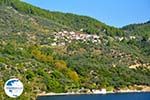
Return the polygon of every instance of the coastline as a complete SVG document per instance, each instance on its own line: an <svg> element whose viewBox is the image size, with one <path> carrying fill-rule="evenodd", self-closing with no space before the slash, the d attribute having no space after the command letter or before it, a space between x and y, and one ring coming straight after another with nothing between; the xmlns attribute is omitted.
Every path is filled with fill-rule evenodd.
<svg viewBox="0 0 150 100"><path fill-rule="evenodd" d="M92 95L99 94L103 95L112 94L125 93L150 93L150 91L135 91L137 92L133 91L135 92L107 92L106 94L100 93L73 93L75 94L71 93L53 93L41 94L36 95L38 96L63 96L76 95Z"/></svg>
<svg viewBox="0 0 150 100"><path fill-rule="evenodd" d="M62 96L75 95L89 95L102 94L102 95L111 94L124 93L150 93L150 90L128 90L124 91L126 90L123 90L115 92L111 91L107 91L106 93L91 93L93 92L89 93L68 93L70 92L66 93L43 93L36 95L39 96Z"/></svg>

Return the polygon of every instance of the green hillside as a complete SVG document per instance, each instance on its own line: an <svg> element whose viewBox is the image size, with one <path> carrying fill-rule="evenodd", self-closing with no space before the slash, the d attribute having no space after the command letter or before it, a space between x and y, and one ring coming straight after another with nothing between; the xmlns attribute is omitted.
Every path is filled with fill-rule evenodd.
<svg viewBox="0 0 150 100"><path fill-rule="evenodd" d="M84 29L82 30L90 34L97 34L106 33L110 35L118 34L123 35L123 32L119 30L116 28L108 26L103 23L102 23L95 19L85 16L81 16L69 13L64 14L66 13L56 12L51 12L47 10L42 9L31 5L24 2L22 2L19 0L1 0L0 4L3 5L11 6L12 7L16 10L22 13L31 15L35 15L43 18L48 18L46 19L56 22L54 23L58 23L62 25L67 28L71 28L73 30L80 31L80 29Z"/></svg>
<svg viewBox="0 0 150 100"><path fill-rule="evenodd" d="M7 80L13 77L19 78L23 83L25 88L23 94L17 100L35 100L37 94L41 93L45 93L56 92L54 93L67 92L73 90L78 90L82 88L89 89L98 89L105 88L108 90L116 90L124 88L129 88L136 85L150 86L150 57L149 22L142 24L133 25L126 26L124 28L120 29L109 26L95 19L89 17L72 14L57 12L53 12L42 9L31 5L26 3L19 0L0 0L0 100L13 100L7 97L3 90L3 86L6 81Z"/></svg>
<svg viewBox="0 0 150 100"><path fill-rule="evenodd" d="M144 54L145 52L145 55L149 55L150 57L150 21L146 21L148 22L138 24L134 24L128 25L123 27L122 30L126 31L127 34L136 36L138 38L135 40L130 41L132 45L133 43L135 45L143 51Z"/></svg>
<svg viewBox="0 0 150 100"><path fill-rule="evenodd" d="M139 24L134 24L128 25L123 27L122 29L127 31L131 33L132 34L139 35L143 36L147 38L150 37L150 21L147 21L147 22Z"/></svg>

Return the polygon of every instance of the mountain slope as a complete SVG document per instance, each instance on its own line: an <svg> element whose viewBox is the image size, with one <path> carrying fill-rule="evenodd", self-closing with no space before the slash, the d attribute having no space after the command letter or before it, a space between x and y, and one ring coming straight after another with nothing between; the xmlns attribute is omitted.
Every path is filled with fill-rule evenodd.
<svg viewBox="0 0 150 100"><path fill-rule="evenodd" d="M60 24L67 27L71 28L73 30L80 31L80 29L84 29L82 30L84 31L91 34L95 34L106 33L110 35L118 34L122 35L123 33L123 31L121 31L116 28L111 27L106 25L105 24L98 21L92 18L85 16L81 16L73 14L56 12L52 12L36 7L35 7L24 2L22 2L19 0L1 0L1 5L5 5L13 7L14 9L20 12L32 15L41 16L39 17L48 18L46 19L51 20Z"/></svg>
<svg viewBox="0 0 150 100"><path fill-rule="evenodd" d="M150 37L150 21L147 21L147 22L139 24L134 24L128 25L123 27L122 29L127 31L132 34L136 35L140 35L146 37Z"/></svg>
<svg viewBox="0 0 150 100"><path fill-rule="evenodd" d="M134 24L128 25L123 27L122 30L127 31L125 32L129 35L131 35L137 38L129 42L132 44L133 44L143 51L144 54L145 52L145 56L148 55L150 55L150 45L149 47L150 43L150 21L146 21L148 22L138 24Z"/></svg>
<svg viewBox="0 0 150 100"><path fill-rule="evenodd" d="M98 89L105 88L108 90L116 90L124 88L128 88L132 87L139 88L134 85L139 85L150 86L150 60L149 49L142 49L140 46L149 47L149 43L148 39L143 40L143 36L141 34L137 35L138 37L134 38L134 34L130 33L127 29L119 29L108 26L94 19L89 17L76 15L72 14L66 14L58 12L52 12L38 8L26 3L22 2L18 0L1 0L0 3L1 4L0 9L0 87L3 87L5 81L12 77L16 77L20 79L23 83L25 88L23 95L17 99L26 100L30 100L35 99L36 95L40 93L45 93L54 92L58 93L60 92L77 91L82 88L89 89ZM2 88L0 88L0 99L3 100L12 100L6 96ZM142 45L146 43L148 44ZM149 31L145 32L148 33Z"/></svg>

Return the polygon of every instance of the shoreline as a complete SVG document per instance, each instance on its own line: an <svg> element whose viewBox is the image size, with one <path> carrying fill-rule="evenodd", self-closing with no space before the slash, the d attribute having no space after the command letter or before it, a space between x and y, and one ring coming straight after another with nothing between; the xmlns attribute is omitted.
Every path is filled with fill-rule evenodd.
<svg viewBox="0 0 150 100"><path fill-rule="evenodd" d="M37 94L37 96L61 96L76 95L90 95L101 94L105 95L106 94L110 94L125 93L148 93L146 92L150 93L150 86L136 85L132 86L130 86L127 88L128 87L125 88L115 89L108 91L107 92L106 88L102 88L101 90L97 90L93 89L92 90L88 89L80 89L76 91L74 91L63 93L53 93L55 92L47 93L45 92ZM141 89L136 89L139 88Z"/></svg>
<svg viewBox="0 0 150 100"><path fill-rule="evenodd" d="M138 91L124 91L112 92L110 91L109 93L109 91L105 93L51 93L41 94L36 95L38 96L63 96L76 95L94 95L99 94L103 95L112 94L127 93L150 93L150 91L140 91L136 90Z"/></svg>

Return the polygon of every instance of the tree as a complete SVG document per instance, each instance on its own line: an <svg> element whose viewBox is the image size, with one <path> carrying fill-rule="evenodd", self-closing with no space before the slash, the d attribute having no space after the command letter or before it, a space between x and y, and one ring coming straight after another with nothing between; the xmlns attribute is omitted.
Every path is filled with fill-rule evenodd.
<svg viewBox="0 0 150 100"><path fill-rule="evenodd" d="M34 50L32 50L31 54L32 54L34 58L40 61L44 62L48 62L52 63L53 61L53 57L51 55L47 55L40 53L42 52L37 49Z"/></svg>
<svg viewBox="0 0 150 100"><path fill-rule="evenodd" d="M76 82L79 81L79 77L77 73L75 71L69 70L68 69L68 73L67 71L69 77L74 81Z"/></svg>
<svg viewBox="0 0 150 100"><path fill-rule="evenodd" d="M57 70L61 71L67 69L67 65L65 61L61 60L57 60L56 62L55 60L55 66Z"/></svg>

